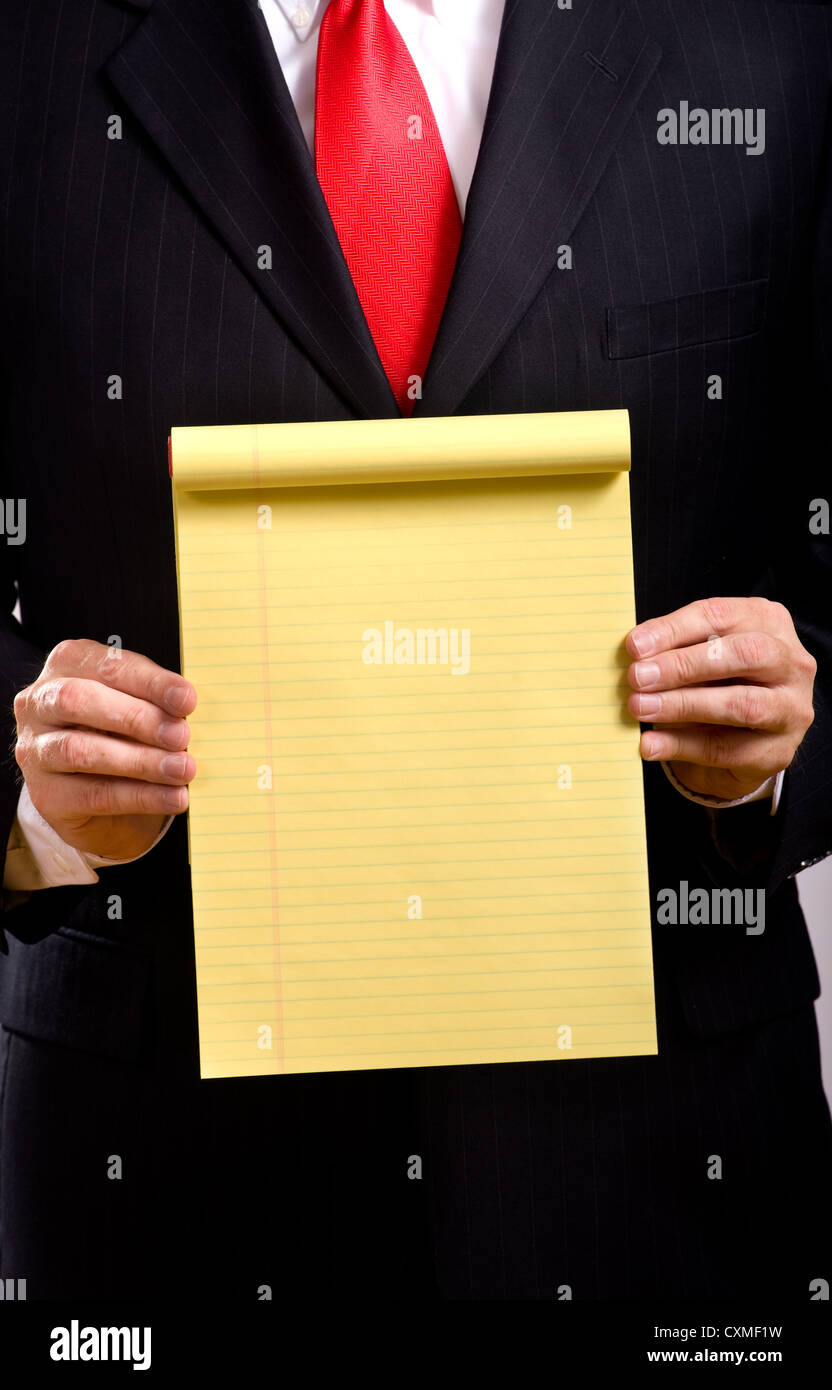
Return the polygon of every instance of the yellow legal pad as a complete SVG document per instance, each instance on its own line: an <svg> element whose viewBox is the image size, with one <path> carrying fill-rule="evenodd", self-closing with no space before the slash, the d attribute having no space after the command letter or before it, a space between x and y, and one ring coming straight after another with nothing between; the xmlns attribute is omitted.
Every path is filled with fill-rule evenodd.
<svg viewBox="0 0 832 1390"><path fill-rule="evenodd" d="M189 816L202 1077L653 1054L656 1048L648 887L638 726L625 712L623 637L634 622L628 483L629 435L627 411L605 411L172 429L171 444L184 673L199 690L190 746L197 763Z"/></svg>

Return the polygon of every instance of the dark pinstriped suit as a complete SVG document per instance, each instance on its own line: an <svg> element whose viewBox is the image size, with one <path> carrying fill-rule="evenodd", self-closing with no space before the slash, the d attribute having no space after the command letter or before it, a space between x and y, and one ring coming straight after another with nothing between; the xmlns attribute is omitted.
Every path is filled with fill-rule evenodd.
<svg viewBox="0 0 832 1390"><path fill-rule="evenodd" d="M652 886L767 886L766 931L655 927L659 1058L199 1083L197 1079L192 941L183 823L144 861L103 873L97 887L47 890L5 913L0 981L0 1262L4 1275L28 1278L29 1295L222 1289L253 1298L260 1283L297 1294L552 1298L563 1284L578 1298L766 1291L805 1299L810 1279L829 1272L821 1176L831 1151L812 1010L818 980L791 873L832 849L827 540L808 538L808 502L829 492L818 404L830 378L829 154L830 12L824 5L703 0L575 0L571 12L545 0L508 0L481 151L468 203L461 253L417 415L628 406L633 428L632 498L639 617L713 593L763 593L786 601L821 666L816 720L790 772L777 818L758 805L713 815L679 797L656 766L645 770ZM2 620L3 708L61 637L111 635L166 665L177 665L177 615L165 441L170 425L390 416L397 413L341 255L293 108L254 0L7 0L2 17L4 247L3 496L28 498L26 545L2 549L8 611L18 584L23 624ZM766 149L659 146L656 112L680 103L766 109ZM0 781L4 846L18 791L11 758ZM255 1214L268 1173L285 1193ZM404 1178L410 1153L425 1158L422 1184ZM109 1154L122 1154L124 1180L105 1180ZM273 270L257 270L257 247L273 246ZM557 247L572 246L573 269L557 269ZM123 921L108 919L107 898L122 896ZM712 1154L723 1158L722 1181L705 1178ZM122 140L106 138L110 115L123 117ZM723 399L707 399L711 375L723 377ZM111 375L123 378L122 400L107 399Z"/></svg>

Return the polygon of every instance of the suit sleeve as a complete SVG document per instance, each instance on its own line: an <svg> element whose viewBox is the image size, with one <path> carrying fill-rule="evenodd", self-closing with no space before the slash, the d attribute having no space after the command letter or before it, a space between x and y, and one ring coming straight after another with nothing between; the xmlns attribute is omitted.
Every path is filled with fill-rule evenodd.
<svg viewBox="0 0 832 1390"><path fill-rule="evenodd" d="M16 693L32 682L42 669L47 653L39 646L26 639L13 611L17 600L14 559L22 547L9 545L6 536L0 536L0 884L2 884L9 838L16 815L23 779L15 759L16 727L13 704ZM66 911L89 889L86 884L83 888L50 889L30 894L0 889L0 952L7 953L6 931L24 941L38 940L56 930ZM10 495L0 480L0 493L4 499Z"/></svg>
<svg viewBox="0 0 832 1390"><path fill-rule="evenodd" d="M813 217L811 252L795 299L792 327L783 357L789 359L782 376L784 429L767 483L773 515L779 519L768 572L754 591L786 605L801 640L817 661L813 722L784 778L781 807L767 825L760 806L712 813L712 838L718 853L736 868L761 870L760 854L764 850L768 892L773 893L787 877L832 854L832 541L828 529L828 512L832 496L829 444L829 404L832 399L832 97L830 93L822 171Z"/></svg>
<svg viewBox="0 0 832 1390"><path fill-rule="evenodd" d="M45 653L24 638L17 620L13 615L16 593L8 562L9 548L0 537L3 546L2 567L2 613L0 617L0 884L2 879L9 837L15 817L22 784L22 777L14 756L16 732L13 704L16 693L34 680L45 662Z"/></svg>

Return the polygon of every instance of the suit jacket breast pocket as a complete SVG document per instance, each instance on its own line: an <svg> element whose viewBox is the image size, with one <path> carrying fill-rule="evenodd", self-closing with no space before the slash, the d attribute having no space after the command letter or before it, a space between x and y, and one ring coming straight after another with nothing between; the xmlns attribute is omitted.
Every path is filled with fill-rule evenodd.
<svg viewBox="0 0 832 1390"><path fill-rule="evenodd" d="M606 317L607 356L612 360L633 358L695 346L706 343L745 337L757 332L763 326L768 280L758 279L710 289L666 300L607 308Z"/></svg>

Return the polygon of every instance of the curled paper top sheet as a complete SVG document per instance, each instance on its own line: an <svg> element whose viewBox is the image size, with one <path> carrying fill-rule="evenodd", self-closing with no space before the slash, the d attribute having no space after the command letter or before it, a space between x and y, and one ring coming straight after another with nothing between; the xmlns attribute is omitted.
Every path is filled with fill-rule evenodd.
<svg viewBox="0 0 832 1390"><path fill-rule="evenodd" d="M630 439L628 411L616 410L499 415L212 426L173 427L171 434L171 470L177 492L223 489L295 487L440 481L629 471Z"/></svg>

